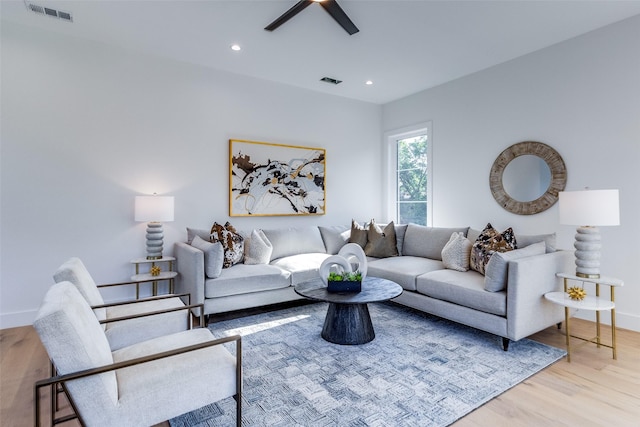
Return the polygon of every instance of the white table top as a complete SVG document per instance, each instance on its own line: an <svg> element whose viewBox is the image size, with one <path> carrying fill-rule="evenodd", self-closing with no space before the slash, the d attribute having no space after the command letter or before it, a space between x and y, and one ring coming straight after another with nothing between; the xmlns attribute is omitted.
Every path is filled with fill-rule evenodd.
<svg viewBox="0 0 640 427"><path fill-rule="evenodd" d="M130 280L134 282L143 281L152 281L150 280L158 281L170 279L175 278L178 274L177 272L169 271L159 272L159 275L154 276L149 273L144 273L133 275Z"/></svg>
<svg viewBox="0 0 640 427"><path fill-rule="evenodd" d="M615 308L615 303L609 300L599 297L591 296L587 295L584 299L580 301L572 300L566 292L550 292L543 295L546 299L554 303L562 305L571 308L595 311L608 310Z"/></svg>

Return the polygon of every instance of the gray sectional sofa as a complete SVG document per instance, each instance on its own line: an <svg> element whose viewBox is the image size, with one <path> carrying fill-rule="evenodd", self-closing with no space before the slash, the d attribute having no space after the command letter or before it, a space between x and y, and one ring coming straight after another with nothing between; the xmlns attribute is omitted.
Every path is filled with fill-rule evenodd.
<svg viewBox="0 0 640 427"><path fill-rule="evenodd" d="M451 264L451 260L442 258L444 247L450 248L456 234L459 242L463 240L467 249L481 231L467 228L437 228L411 224L393 226L397 256L368 257L368 275L390 279L400 284L404 291L394 302L485 331L502 337L505 351L510 340L518 340L564 320L562 308L545 300L544 293L563 289L555 273L571 271L574 256L570 251L555 251L555 235L517 236L518 250L491 257L485 274ZM351 229L346 226L324 227L308 227L262 230L262 240L267 240L267 254L261 252L262 263L256 263L256 254L246 253L244 258L252 263L239 262L228 268L211 267L220 262L220 243L203 245L202 240L209 241L209 231L189 229L187 242L176 242L174 253L177 259L177 293L191 293L192 304L204 303L205 315L221 313L302 299L292 288L297 284L316 277L322 261L339 250L350 239ZM245 249L251 251L249 242L256 231L237 231L246 238Z"/></svg>

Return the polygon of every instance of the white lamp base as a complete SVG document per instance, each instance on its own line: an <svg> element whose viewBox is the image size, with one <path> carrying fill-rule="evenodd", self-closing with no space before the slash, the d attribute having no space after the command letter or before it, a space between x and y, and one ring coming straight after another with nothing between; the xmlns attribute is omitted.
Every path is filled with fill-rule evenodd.
<svg viewBox="0 0 640 427"><path fill-rule="evenodd" d="M584 227L577 227L574 246L576 250L575 252L576 276L586 278L600 278L600 261L601 239L599 228L595 227L583 226Z"/></svg>
<svg viewBox="0 0 640 427"><path fill-rule="evenodd" d="M149 222L147 225L146 235L146 239L147 259L158 259L162 258L163 244L163 230L162 223L158 222Z"/></svg>

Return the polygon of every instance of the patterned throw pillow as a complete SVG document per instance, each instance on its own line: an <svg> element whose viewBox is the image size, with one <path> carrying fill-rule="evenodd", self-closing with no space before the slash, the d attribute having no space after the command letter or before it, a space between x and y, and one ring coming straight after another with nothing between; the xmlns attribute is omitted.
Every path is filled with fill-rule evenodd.
<svg viewBox="0 0 640 427"><path fill-rule="evenodd" d="M349 243L356 243L360 245L364 249L367 243L368 239L368 230L366 226L362 226L358 224L355 220L352 220L351 232L349 240Z"/></svg>
<svg viewBox="0 0 640 427"><path fill-rule="evenodd" d="M244 239L229 222L226 222L224 226L220 225L216 221L213 225L211 230L210 241L214 243L216 242L220 242L224 249L224 257L223 268L228 268L242 261L244 252Z"/></svg>
<svg viewBox="0 0 640 427"><path fill-rule="evenodd" d="M502 233L498 232L489 222L484 230L479 235L472 247L470 257L470 268L484 275L486 266L494 252L506 252L517 249L517 243L512 228L508 228Z"/></svg>
<svg viewBox="0 0 640 427"><path fill-rule="evenodd" d="M392 220L382 231L373 219L369 225L368 234L368 240L365 246L364 251L367 256L382 258L395 256L399 256L397 245L394 223Z"/></svg>
<svg viewBox="0 0 640 427"><path fill-rule="evenodd" d="M472 248L472 243L465 237L463 232L453 232L449 240L445 245L441 253L443 263L445 268L460 271L468 271L469 269L471 246Z"/></svg>

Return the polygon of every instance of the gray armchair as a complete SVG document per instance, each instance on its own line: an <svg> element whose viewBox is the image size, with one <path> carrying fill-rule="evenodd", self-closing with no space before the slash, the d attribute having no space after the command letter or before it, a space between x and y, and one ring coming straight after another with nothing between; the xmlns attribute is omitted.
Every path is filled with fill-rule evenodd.
<svg viewBox="0 0 640 427"><path fill-rule="evenodd" d="M66 281L73 283L87 302L92 308L97 318L103 326L112 351L142 341L190 329L191 323L190 309L197 306L185 305L181 297L189 303L191 297L187 294L175 295L174 294L109 304L106 305L98 288L129 285L138 285L138 282L126 282L103 285L97 285L81 260L73 256L58 268L53 277L56 283Z"/></svg>
<svg viewBox="0 0 640 427"><path fill-rule="evenodd" d="M163 336L115 350L111 349L104 330L87 302L71 282L61 282L52 286L47 293L34 322L34 326L52 362L56 366L58 375L35 383L35 425L40 426L40 392L43 387L55 387L62 384L76 415L83 426L149 426L194 410L219 400L233 396L236 400L238 427L241 423L242 367L241 356L241 337L235 336L216 340L208 329L200 328ZM235 342L235 356L228 351L223 344ZM61 420L54 420L52 415L52 424Z"/></svg>

